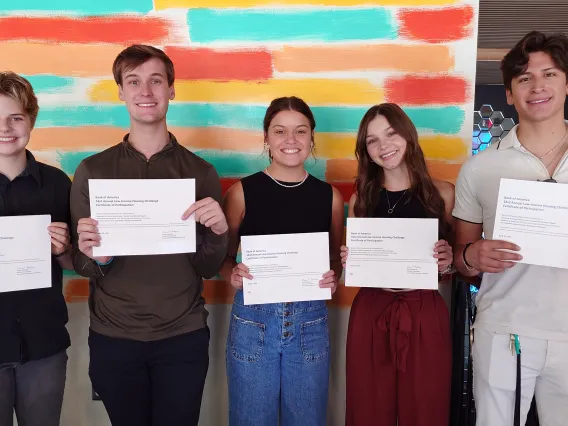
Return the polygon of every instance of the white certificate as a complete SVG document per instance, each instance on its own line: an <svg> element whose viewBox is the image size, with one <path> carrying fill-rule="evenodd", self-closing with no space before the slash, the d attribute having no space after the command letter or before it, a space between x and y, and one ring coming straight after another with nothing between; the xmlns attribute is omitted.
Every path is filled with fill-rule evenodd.
<svg viewBox="0 0 568 426"><path fill-rule="evenodd" d="M241 244L242 262L248 267L253 280L243 278L244 304L255 304L289 302L331 299L331 289L318 287L324 273L330 270L329 249L329 233L309 233L274 235L250 236L241 236Z"/></svg>
<svg viewBox="0 0 568 426"><path fill-rule="evenodd" d="M181 216L195 201L195 179L89 179L89 186L91 217L97 220L101 241L100 247L93 247L93 256L112 256L187 253L196 251L196 227L194 214L184 221Z"/></svg>
<svg viewBox="0 0 568 426"><path fill-rule="evenodd" d="M348 254L345 275L345 286L388 288L421 289L438 289L438 266L434 257L434 247L438 239L438 219L359 218L347 218L347 239Z"/></svg>
<svg viewBox="0 0 568 426"><path fill-rule="evenodd" d="M20 216L0 217L0 292L17 291L52 287L51 269L51 240L48 229L51 222L51 215L34 215L30 216Z"/></svg>
<svg viewBox="0 0 568 426"><path fill-rule="evenodd" d="M496 214L493 239L512 242L520 247L520 253L523 257L521 263L562 268L568 268L568 185L556 183L501 179Z"/></svg>

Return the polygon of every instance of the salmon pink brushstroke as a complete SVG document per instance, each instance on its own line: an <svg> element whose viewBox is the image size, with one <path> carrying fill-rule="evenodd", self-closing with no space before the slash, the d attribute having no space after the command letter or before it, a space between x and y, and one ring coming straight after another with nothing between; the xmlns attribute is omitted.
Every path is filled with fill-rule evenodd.
<svg viewBox="0 0 568 426"><path fill-rule="evenodd" d="M221 80L266 80L272 77L272 56L269 51L261 50L221 51L205 48L166 47L165 51L170 57L174 63L176 71L176 77L180 79L196 80L200 79Z"/></svg>
<svg viewBox="0 0 568 426"><path fill-rule="evenodd" d="M399 12L400 30L400 35L404 37L416 40L435 43L455 41L470 37L473 30L472 26L474 15L474 9L470 6L464 6L462 7L451 7L434 10L404 9Z"/></svg>
<svg viewBox="0 0 568 426"><path fill-rule="evenodd" d="M172 29L174 24L158 17L145 17L119 16L115 17L84 17L80 18L60 17L0 17L0 40L15 40L63 42L74 43L116 43L121 44L136 43L160 44L168 41L171 27Z"/></svg>
<svg viewBox="0 0 568 426"><path fill-rule="evenodd" d="M437 105L460 104L465 103L467 99L468 85L464 78L454 76L426 77L407 76L402 78L396 77L385 80L385 95L389 102L405 105Z"/></svg>

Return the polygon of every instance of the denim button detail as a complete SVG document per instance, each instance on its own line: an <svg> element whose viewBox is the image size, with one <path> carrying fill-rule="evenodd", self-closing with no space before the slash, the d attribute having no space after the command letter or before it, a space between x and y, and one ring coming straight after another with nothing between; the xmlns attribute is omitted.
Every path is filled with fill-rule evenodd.
<svg viewBox="0 0 568 426"><path fill-rule="evenodd" d="M292 323L290 322L285 322L284 325L286 327L288 327L292 325Z"/></svg>
<svg viewBox="0 0 568 426"><path fill-rule="evenodd" d="M289 337L291 333L290 332L286 332L284 333L283 334L284 337Z"/></svg>
<svg viewBox="0 0 568 426"><path fill-rule="evenodd" d="M285 316L289 316L290 314L290 312L289 311L285 311L284 314Z"/></svg>

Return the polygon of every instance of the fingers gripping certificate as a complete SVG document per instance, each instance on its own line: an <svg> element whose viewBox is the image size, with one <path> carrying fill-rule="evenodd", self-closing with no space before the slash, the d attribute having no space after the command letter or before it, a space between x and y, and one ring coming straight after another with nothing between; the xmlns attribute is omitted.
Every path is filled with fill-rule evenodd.
<svg viewBox="0 0 568 426"><path fill-rule="evenodd" d="M253 279L243 278L244 304L254 304L273 303L331 299L331 289L318 287L324 273L330 270L329 249L329 233L309 233L255 236L241 236L242 263L248 267Z"/></svg>
<svg viewBox="0 0 568 426"><path fill-rule="evenodd" d="M348 254L345 275L345 285L359 287L426 289L438 289L438 266L434 257L434 247L438 239L438 219L355 218L347 218L347 240Z"/></svg>
<svg viewBox="0 0 568 426"><path fill-rule="evenodd" d="M568 185L559 183L540 182L506 179L501 179L496 214L493 239L511 242L520 247L520 253L523 257L520 263L563 268L568 268Z"/></svg>
<svg viewBox="0 0 568 426"><path fill-rule="evenodd" d="M90 179L89 186L91 217L98 221L98 228L101 239L100 247L93 247L93 256L143 255L187 253L196 251L196 227L194 214L184 221L181 216L195 201L195 179Z"/></svg>
<svg viewBox="0 0 568 426"><path fill-rule="evenodd" d="M48 230L51 220L51 215L35 215L31 216L22 216L0 217L0 292L26 290L51 287L51 240Z"/></svg>

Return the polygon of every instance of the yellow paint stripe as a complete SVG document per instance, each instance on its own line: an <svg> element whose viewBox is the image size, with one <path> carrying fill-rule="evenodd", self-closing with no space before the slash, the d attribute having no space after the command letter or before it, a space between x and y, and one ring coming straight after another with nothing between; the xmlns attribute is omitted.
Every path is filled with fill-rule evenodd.
<svg viewBox="0 0 568 426"><path fill-rule="evenodd" d="M75 150L102 150L120 142L129 129L106 127L90 126L88 127L50 128L41 128L33 130L29 148L33 151L58 150L68 151ZM209 127L202 128L172 127L168 128L176 137L181 144L189 149L208 149L247 152L261 152L263 145L263 131L250 131L226 128ZM466 161L469 149L467 142L458 137L437 135L433 136L421 136L420 143L427 159L438 160ZM353 159L356 140L356 134L344 133L315 133L316 158L337 159Z"/></svg>
<svg viewBox="0 0 568 426"><path fill-rule="evenodd" d="M278 6L284 5L288 6L299 5L328 6L427 6L437 6L455 4L458 0L368 0L364 1L360 0L154 0L154 5L156 10L161 10L171 8L229 8L233 7L238 8L273 5Z"/></svg>
<svg viewBox="0 0 568 426"><path fill-rule="evenodd" d="M299 96L311 105L359 105L374 104L382 102L384 94L382 89L365 80L307 79L275 79L267 81L234 81L224 82L179 80L175 83L176 101L197 102L242 103L260 103L267 104L275 98L282 96ZM95 83L89 90L89 98L95 102L119 102L117 86L113 80L105 80Z"/></svg>
<svg viewBox="0 0 568 426"><path fill-rule="evenodd" d="M330 182L352 182L357 175L357 163L355 159L331 159L327 161L326 168L326 180ZM427 160L427 164L429 172L433 178L450 182L455 184L460 168L461 170L462 163L452 163L434 160Z"/></svg>
<svg viewBox="0 0 568 426"><path fill-rule="evenodd" d="M303 72L307 73L333 71L374 70L401 71L406 72L448 72L454 68L454 58L449 46L432 44L410 44L406 45L390 44L373 45L337 46L331 45L309 46L287 46L273 52L274 69L279 72Z"/></svg>

